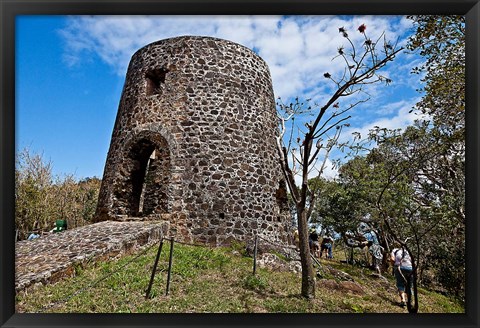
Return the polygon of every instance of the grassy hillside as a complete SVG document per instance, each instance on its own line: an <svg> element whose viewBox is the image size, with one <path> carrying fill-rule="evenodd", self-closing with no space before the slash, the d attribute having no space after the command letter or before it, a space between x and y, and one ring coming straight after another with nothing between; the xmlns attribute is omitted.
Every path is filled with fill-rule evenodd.
<svg viewBox="0 0 480 328"><path fill-rule="evenodd" d="M17 295L17 312L107 313L187 313L191 312L228 313L275 312L296 313L407 313L406 309L399 307L393 277L387 275L385 279L374 277L369 269L344 264L337 260L323 260L322 277L317 280L316 300L308 301L300 296L301 277L299 273L257 267L256 276L252 275L253 259L243 254L243 248L239 245L227 248L207 248L175 244L169 294L165 297L169 249L169 243L165 243L162 252L150 298L145 297L157 251L157 245L138 253L105 262L88 263L82 267L75 268L75 276L47 286L37 286ZM442 295L419 288L420 313L464 313L464 307ZM353 277L354 283L344 283L334 274L337 269ZM353 285L353 290L347 289L348 284Z"/></svg>

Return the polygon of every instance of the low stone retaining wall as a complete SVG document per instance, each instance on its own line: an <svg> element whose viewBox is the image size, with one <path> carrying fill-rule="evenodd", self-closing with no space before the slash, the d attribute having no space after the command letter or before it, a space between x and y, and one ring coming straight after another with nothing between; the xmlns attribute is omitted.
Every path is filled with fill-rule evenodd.
<svg viewBox="0 0 480 328"><path fill-rule="evenodd" d="M70 276L74 273L74 266L91 260L107 259L114 256L130 252L159 240L166 235L169 227L168 222L121 222L105 221L58 233L45 235L30 241L20 241L16 243L15 252L15 289L17 293L32 285L39 283L45 284L57 281L63 277Z"/></svg>

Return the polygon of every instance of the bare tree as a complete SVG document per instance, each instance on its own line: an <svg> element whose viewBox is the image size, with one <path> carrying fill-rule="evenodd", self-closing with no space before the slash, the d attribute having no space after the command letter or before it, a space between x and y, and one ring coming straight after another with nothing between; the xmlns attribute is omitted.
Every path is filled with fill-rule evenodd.
<svg viewBox="0 0 480 328"><path fill-rule="evenodd" d="M33 154L26 148L16 154L15 187L15 224L19 238L26 238L30 232L36 229L43 229L47 227L49 218L52 213L51 205L52 199L49 190L51 186L53 177L52 174L52 165L51 161L45 161L42 154Z"/></svg>
<svg viewBox="0 0 480 328"><path fill-rule="evenodd" d="M344 60L344 69L337 78L327 72L323 75L326 79L333 83L335 92L321 104L309 106L309 100L303 103L297 99L289 104L285 104L279 97L278 108L278 113L280 132L277 138L277 146L280 156L281 164L296 211L299 236L299 243L302 271L302 285L301 294L305 297L310 299L315 297L315 277L310 256L308 238L308 222L314 207L315 199L319 197L321 190L313 185L309 186L308 179L321 176L332 150L346 146L338 141L343 127L348 125L349 111L356 106L369 100L369 96L365 89L367 85L379 83L389 84L392 80L380 74L379 70L395 58L398 52L402 49L386 40L384 33L376 40L371 40L366 33L366 27L363 23L357 30L364 36L364 41L360 46L355 44L349 36L345 28L339 28L339 32L349 43L348 51L343 47L338 48L338 54L334 59ZM345 97L349 97L353 101L345 106ZM287 129L288 121L292 125Z"/></svg>
<svg viewBox="0 0 480 328"><path fill-rule="evenodd" d="M66 174L61 177L52 173L53 163L44 159L43 154L36 154L26 148L16 153L15 184L15 222L17 239L26 239L29 234L34 231L49 231L56 219L67 219L69 228L74 228L91 223L97 200L101 181L96 178L87 178L77 182L73 174Z"/></svg>

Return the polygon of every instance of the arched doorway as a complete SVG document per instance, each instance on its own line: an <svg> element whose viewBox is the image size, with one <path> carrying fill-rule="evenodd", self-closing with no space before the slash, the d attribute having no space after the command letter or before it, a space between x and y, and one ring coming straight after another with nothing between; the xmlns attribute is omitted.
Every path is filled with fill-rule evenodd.
<svg viewBox="0 0 480 328"><path fill-rule="evenodd" d="M119 183L115 189L115 198L125 214L129 216L142 217L148 216L154 214L168 213L171 194L170 188L171 168L171 160L170 151L166 140L160 134L151 132L139 135L126 149L124 156L124 160L119 171L123 176L122 183Z"/></svg>

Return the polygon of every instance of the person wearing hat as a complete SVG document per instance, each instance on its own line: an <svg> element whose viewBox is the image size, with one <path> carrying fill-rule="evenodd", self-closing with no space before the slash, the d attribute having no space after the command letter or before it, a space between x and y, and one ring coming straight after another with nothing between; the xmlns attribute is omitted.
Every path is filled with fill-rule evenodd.
<svg viewBox="0 0 480 328"><path fill-rule="evenodd" d="M319 258L320 256L320 254L318 254L320 250L319 242L319 238L318 234L314 228L310 229L309 240L310 251L313 256Z"/></svg>

